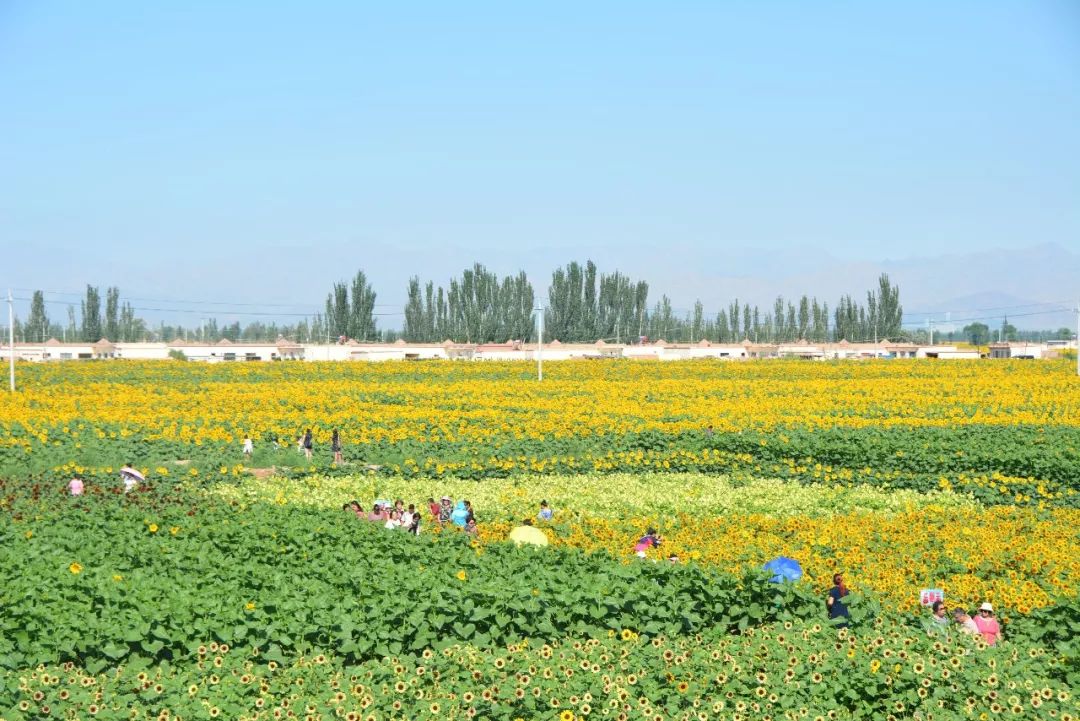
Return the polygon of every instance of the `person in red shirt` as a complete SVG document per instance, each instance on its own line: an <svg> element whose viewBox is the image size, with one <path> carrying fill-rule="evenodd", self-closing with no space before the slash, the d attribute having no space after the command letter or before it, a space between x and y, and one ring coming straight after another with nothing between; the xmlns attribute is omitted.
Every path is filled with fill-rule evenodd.
<svg viewBox="0 0 1080 721"><path fill-rule="evenodd" d="M429 497L428 502L429 511L431 515L433 522L437 522L439 517L440 504L435 501L434 498Z"/></svg>

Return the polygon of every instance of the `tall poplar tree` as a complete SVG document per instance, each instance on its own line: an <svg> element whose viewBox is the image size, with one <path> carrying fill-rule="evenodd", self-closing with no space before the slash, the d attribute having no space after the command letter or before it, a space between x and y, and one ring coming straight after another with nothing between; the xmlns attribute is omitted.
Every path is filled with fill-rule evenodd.
<svg viewBox="0 0 1080 721"><path fill-rule="evenodd" d="M101 309L101 302L99 288L87 284L86 296L82 303L82 318L81 337L84 342L95 343L102 338Z"/></svg>
<svg viewBox="0 0 1080 721"><path fill-rule="evenodd" d="M29 316L26 322L26 331L28 334L30 342L44 342L47 338L48 331L50 326L48 317L46 312L44 299L42 291L38 290L33 292Z"/></svg>

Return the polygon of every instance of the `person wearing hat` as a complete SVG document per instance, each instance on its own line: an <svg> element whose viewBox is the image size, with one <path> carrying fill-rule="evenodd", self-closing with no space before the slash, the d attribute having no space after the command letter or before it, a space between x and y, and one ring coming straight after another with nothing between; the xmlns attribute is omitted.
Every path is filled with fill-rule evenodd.
<svg viewBox="0 0 1080 721"><path fill-rule="evenodd" d="M1002 636L999 624L994 615L994 610L992 604L988 602L981 603L977 617L973 620L976 626L988 645L995 645L998 641L1002 640Z"/></svg>
<svg viewBox="0 0 1080 721"><path fill-rule="evenodd" d="M445 524L450 523L453 511L452 499L448 496L442 496L438 516L438 522L441 524Z"/></svg>

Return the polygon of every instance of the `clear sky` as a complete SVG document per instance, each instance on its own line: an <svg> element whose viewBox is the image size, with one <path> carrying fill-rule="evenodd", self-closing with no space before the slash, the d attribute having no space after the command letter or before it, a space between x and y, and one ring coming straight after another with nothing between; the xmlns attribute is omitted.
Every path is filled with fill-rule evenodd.
<svg viewBox="0 0 1080 721"><path fill-rule="evenodd" d="M1080 4L1072 0L848 2L317 2L112 2L5 0L0 15L0 284L78 291L90 282L152 297L291 301L316 307L332 281L367 268L384 300L402 301L406 277L417 271L442 283L477 259L503 273L526 267L541 292L553 267L575 258L662 279L678 277L674 263L727 262L726 275L768 273L770 264L815 257L877 261L1049 243L1080 251Z"/></svg>

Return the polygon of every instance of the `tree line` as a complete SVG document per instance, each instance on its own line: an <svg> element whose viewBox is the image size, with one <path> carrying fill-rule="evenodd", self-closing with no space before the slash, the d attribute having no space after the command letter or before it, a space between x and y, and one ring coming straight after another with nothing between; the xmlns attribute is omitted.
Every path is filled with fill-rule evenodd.
<svg viewBox="0 0 1080 721"><path fill-rule="evenodd" d="M375 341L444 342L480 343L535 340L537 296L524 271L500 277L478 262L442 286L416 276L409 278L404 312L377 313L377 294L362 269L350 279L332 283L321 312L292 324L234 322L222 324L211 317L192 327L146 323L114 286L106 289L103 309L100 288L88 284L77 323L74 306L69 304L66 325L48 318L43 291L34 291L27 321L16 321L16 335L25 342L42 342L51 337L92 343L104 338L114 341L186 339L200 341L267 342L281 336L306 342ZM699 300L690 311L677 312L666 293L649 306L649 283L618 272L602 273L590 259L583 264L573 261L553 271L544 304L544 341L589 342L600 340L615 343L650 341L739 343L746 340L763 343L839 341L901 340L909 334L903 330L899 288L883 273L876 288L867 292L865 302L843 295L831 311L828 303L805 294L796 300L777 297L771 306L762 307L736 300L709 314ZM381 315L403 317L402 328L378 328Z"/></svg>

